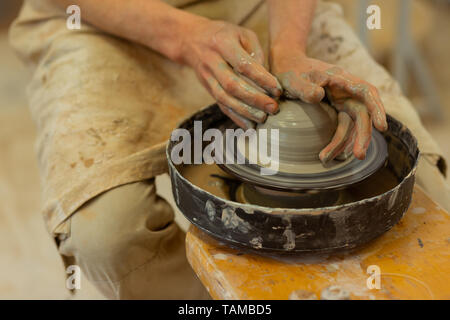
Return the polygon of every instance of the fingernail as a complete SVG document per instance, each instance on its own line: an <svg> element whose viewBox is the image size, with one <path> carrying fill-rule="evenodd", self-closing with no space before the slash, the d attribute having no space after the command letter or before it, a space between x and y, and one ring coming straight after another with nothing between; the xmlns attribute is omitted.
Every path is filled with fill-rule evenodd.
<svg viewBox="0 0 450 320"><path fill-rule="evenodd" d="M320 158L322 164L325 165L329 162L330 158L329 160L329 157L324 157Z"/></svg>
<svg viewBox="0 0 450 320"><path fill-rule="evenodd" d="M382 122L384 121L376 120L376 124L375 122L374 125L378 131L383 132L387 130L387 128L386 123Z"/></svg>
<svg viewBox="0 0 450 320"><path fill-rule="evenodd" d="M277 88L273 89L272 90L272 94L274 98L277 98L281 96L283 92L281 89Z"/></svg>
<svg viewBox="0 0 450 320"><path fill-rule="evenodd" d="M360 160L364 160L366 156L366 152L364 151L361 151L354 153L356 158Z"/></svg>
<svg viewBox="0 0 450 320"><path fill-rule="evenodd" d="M319 158L324 165L328 163L330 160L331 152L325 153L327 152L321 151L319 155Z"/></svg>
<svg viewBox="0 0 450 320"><path fill-rule="evenodd" d="M352 150L351 149L349 150L347 149L345 150L336 157L336 160L343 161L347 160L352 154Z"/></svg>
<svg viewBox="0 0 450 320"><path fill-rule="evenodd" d="M319 87L316 92L316 98L318 101L319 103L325 96L325 90L321 87Z"/></svg>
<svg viewBox="0 0 450 320"><path fill-rule="evenodd" d="M388 125L386 119L381 113L382 112L378 112L377 117L376 115L377 127L381 128L380 132L381 131L386 131L388 129Z"/></svg>
<svg viewBox="0 0 450 320"><path fill-rule="evenodd" d="M280 108L278 107L275 112L272 113L272 115L275 115L279 113L280 112Z"/></svg>
<svg viewBox="0 0 450 320"><path fill-rule="evenodd" d="M275 104L271 103L266 105L265 104L265 108L266 112L267 112L273 115L274 113L275 115L278 111L278 106Z"/></svg>
<svg viewBox="0 0 450 320"><path fill-rule="evenodd" d="M255 122L259 123L263 123L265 122L267 118L267 114L265 112L264 115L260 117L257 118L259 119L255 119Z"/></svg>
<svg viewBox="0 0 450 320"><path fill-rule="evenodd" d="M256 126L254 122L250 121L249 121L245 119L246 120L245 122L242 118L242 123L240 126L239 124L237 125L241 127L245 130L254 129Z"/></svg>
<svg viewBox="0 0 450 320"><path fill-rule="evenodd" d="M249 109L252 120L259 123L263 123L266 119L267 118L267 114L264 112L260 110L253 108Z"/></svg>
<svg viewBox="0 0 450 320"><path fill-rule="evenodd" d="M276 82L276 88L282 92L283 90L283 89L280 83L277 78L275 78Z"/></svg>
<svg viewBox="0 0 450 320"><path fill-rule="evenodd" d="M267 92L269 92L272 97L277 98L281 96L283 92L282 88L279 88L278 86L276 87L267 87L265 88Z"/></svg>
<svg viewBox="0 0 450 320"><path fill-rule="evenodd" d="M274 98L275 97L280 97L282 95L283 91L283 89L277 78L275 78L276 83L276 87L273 87L268 90L270 91Z"/></svg>

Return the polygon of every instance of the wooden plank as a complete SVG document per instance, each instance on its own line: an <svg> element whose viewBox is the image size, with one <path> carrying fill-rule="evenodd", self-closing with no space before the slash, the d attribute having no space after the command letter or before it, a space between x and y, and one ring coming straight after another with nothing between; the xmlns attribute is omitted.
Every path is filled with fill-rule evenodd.
<svg viewBox="0 0 450 320"><path fill-rule="evenodd" d="M214 299L293 299L320 298L330 286L334 295L347 293L350 299L450 299L450 215L430 199L420 188L416 186L410 208L398 225L382 236L363 247L351 253L303 257L264 257L229 248L192 226L187 234L186 241L188 259L194 270ZM371 273L370 266L380 269L380 289L372 288L376 285L374 276L369 279ZM370 290L366 282L372 285Z"/></svg>

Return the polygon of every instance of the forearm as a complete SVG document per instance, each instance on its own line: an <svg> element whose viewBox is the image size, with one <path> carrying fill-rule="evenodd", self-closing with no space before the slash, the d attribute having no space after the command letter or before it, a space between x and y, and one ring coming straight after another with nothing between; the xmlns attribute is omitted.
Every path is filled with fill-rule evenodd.
<svg viewBox="0 0 450 320"><path fill-rule="evenodd" d="M263 51L256 35L248 29L223 21L213 20L191 14L168 5L158 0L50 0L62 7L74 3L80 6L82 19L107 32L144 45L164 55L170 59L184 64L192 68L203 85L217 101L221 110L240 126L246 129L254 126L253 122L263 122L269 113L276 113L278 106L277 102L273 97L281 96L282 90L278 81L263 65Z"/></svg>
<svg viewBox="0 0 450 320"><path fill-rule="evenodd" d="M196 25L207 19L175 8L159 0L104 0L100 1L90 0L51 0L55 3L63 7L73 4L78 5L81 9L81 15L82 19L102 30L109 33L144 45L164 55L170 59L176 61L182 60L182 49L184 36L189 34Z"/></svg>
<svg viewBox="0 0 450 320"><path fill-rule="evenodd" d="M293 50L305 53L308 35L313 18L317 0L267 0L269 11L269 27L271 54L271 60L288 50Z"/></svg>

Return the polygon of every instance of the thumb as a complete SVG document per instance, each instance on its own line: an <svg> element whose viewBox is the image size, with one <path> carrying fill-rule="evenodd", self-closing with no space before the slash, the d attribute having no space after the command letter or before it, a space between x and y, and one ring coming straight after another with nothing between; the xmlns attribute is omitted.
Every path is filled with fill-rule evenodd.
<svg viewBox="0 0 450 320"><path fill-rule="evenodd" d="M311 103L317 104L318 103L323 99L325 95L325 89L311 82L303 89L303 98L302 100L306 102Z"/></svg>
<svg viewBox="0 0 450 320"><path fill-rule="evenodd" d="M316 104L320 102L325 96L325 92L323 88L309 81L299 80L291 84L291 86L284 86L288 94L305 102L310 103Z"/></svg>
<svg viewBox="0 0 450 320"><path fill-rule="evenodd" d="M282 73L277 76L285 90L285 93L288 98L297 98L305 102L310 103L318 103L324 98L325 94L325 90L319 85L309 80L307 76L300 75L297 73L291 71L289 72Z"/></svg>

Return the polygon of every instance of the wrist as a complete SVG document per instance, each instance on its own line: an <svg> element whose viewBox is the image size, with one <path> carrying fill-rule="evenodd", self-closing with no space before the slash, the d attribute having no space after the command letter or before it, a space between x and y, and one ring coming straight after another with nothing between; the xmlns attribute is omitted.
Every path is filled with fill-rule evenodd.
<svg viewBox="0 0 450 320"><path fill-rule="evenodd" d="M189 54L188 45L200 24L204 24L208 19L180 10L172 8L161 20L153 29L149 28L146 36L145 37L144 44L148 47L159 52L171 60L180 63L185 64ZM155 28L160 30L155 32Z"/></svg>
<svg viewBox="0 0 450 320"><path fill-rule="evenodd" d="M306 58L306 55L304 46L298 44L276 43L272 43L270 50L270 63L271 71L275 73L285 69L284 66L292 66L293 60L297 60L301 59Z"/></svg>
<svg viewBox="0 0 450 320"><path fill-rule="evenodd" d="M193 15L191 15L190 19L187 21L182 26L179 33L180 36L179 41L179 45L177 49L176 56L174 60L180 63L188 65L192 67L196 65L197 61L197 44L198 42L196 37L204 32L202 31L208 29L208 24L212 21L204 17Z"/></svg>

